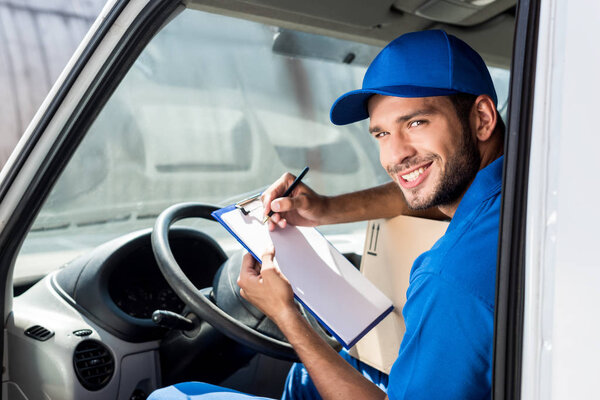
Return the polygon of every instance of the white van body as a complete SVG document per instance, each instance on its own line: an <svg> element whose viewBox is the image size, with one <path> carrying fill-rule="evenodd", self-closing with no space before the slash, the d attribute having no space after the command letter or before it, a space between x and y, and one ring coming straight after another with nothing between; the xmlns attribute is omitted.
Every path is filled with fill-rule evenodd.
<svg viewBox="0 0 600 400"><path fill-rule="evenodd" d="M594 117L600 108L600 78L600 53L595 42L600 34L600 3L593 1L550 1L541 2L540 8L528 192L525 294L525 312L523 346L522 399L589 399L598 397L597 379L600 374L600 342L596 339L600 333L600 315L597 310L600 300L600 262L595 253L597 243L596 228L600 220L600 212L594 202L600 197L600 188L594 175L600 166L600 141Z"/></svg>

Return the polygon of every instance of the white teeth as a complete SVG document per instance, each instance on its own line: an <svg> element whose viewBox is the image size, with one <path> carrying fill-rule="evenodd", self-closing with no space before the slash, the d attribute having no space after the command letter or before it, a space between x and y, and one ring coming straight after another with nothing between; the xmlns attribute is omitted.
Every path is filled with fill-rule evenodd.
<svg viewBox="0 0 600 400"><path fill-rule="evenodd" d="M422 167L418 169L411 172L411 173L404 175L402 175L402 178L409 182L416 180L424 171L424 167L423 169Z"/></svg>

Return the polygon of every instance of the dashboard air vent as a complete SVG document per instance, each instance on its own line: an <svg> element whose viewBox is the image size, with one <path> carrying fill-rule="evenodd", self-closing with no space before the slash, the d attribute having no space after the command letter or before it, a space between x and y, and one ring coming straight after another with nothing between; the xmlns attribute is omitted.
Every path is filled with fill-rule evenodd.
<svg viewBox="0 0 600 400"><path fill-rule="evenodd" d="M24 334L29 337L33 338L40 341L45 341L52 337L55 333L39 325L35 325L25 330Z"/></svg>
<svg viewBox="0 0 600 400"><path fill-rule="evenodd" d="M80 382L85 388L91 391L99 390L106 386L112 377L114 370L114 360L111 353L106 346L99 342L94 340L85 340L76 347L73 358L74 366L75 371Z"/></svg>

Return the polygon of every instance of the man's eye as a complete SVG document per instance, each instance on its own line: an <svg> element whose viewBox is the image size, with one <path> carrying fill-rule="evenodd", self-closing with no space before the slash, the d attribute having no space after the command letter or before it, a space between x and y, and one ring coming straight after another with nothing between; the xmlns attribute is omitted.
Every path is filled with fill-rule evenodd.
<svg viewBox="0 0 600 400"><path fill-rule="evenodd" d="M410 121L409 126L411 128L416 127L424 124L427 121L421 120Z"/></svg>
<svg viewBox="0 0 600 400"><path fill-rule="evenodd" d="M384 136L389 135L389 132L388 132L382 131L384 132L379 132L374 134L374 137L377 139L382 138Z"/></svg>

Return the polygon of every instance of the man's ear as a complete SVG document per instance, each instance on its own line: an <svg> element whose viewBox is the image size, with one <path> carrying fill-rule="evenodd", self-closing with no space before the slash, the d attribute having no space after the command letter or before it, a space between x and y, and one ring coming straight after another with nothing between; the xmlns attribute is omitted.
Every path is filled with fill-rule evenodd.
<svg viewBox="0 0 600 400"><path fill-rule="evenodd" d="M489 95L479 95L475 101L471 113L471 119L473 131L480 142L485 142L490 139L495 129L497 121L497 115L495 104Z"/></svg>

